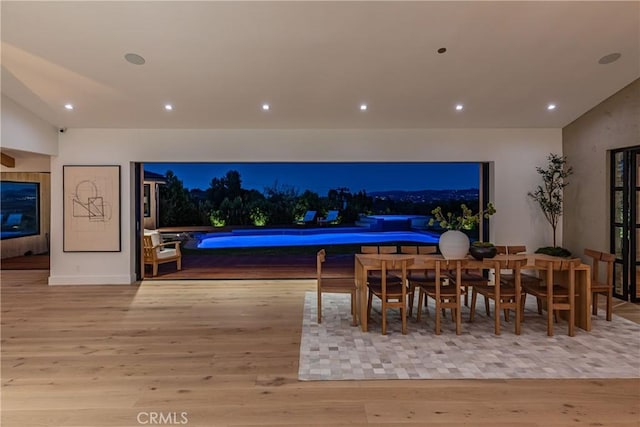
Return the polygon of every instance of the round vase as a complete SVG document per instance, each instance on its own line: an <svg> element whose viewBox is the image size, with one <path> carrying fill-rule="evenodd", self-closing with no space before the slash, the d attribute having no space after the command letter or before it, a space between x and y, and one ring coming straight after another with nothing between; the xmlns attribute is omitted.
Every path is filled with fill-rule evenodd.
<svg viewBox="0 0 640 427"><path fill-rule="evenodd" d="M491 258L495 257L497 253L497 249L495 246L487 247L482 247L470 245L469 252L476 260L481 260L485 258Z"/></svg>
<svg viewBox="0 0 640 427"><path fill-rule="evenodd" d="M440 236L439 243L440 251L445 259L461 259L466 257L469 251L470 243L468 236L464 233L458 230L448 230Z"/></svg>

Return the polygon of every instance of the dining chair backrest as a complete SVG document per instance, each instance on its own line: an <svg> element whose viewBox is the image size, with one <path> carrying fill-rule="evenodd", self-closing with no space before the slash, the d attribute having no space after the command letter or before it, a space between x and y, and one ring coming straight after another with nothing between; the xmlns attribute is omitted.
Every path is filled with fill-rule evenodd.
<svg viewBox="0 0 640 427"><path fill-rule="evenodd" d="M485 258L483 261L483 265L487 268L493 268L499 270L514 270L523 266L527 264L527 257L524 255L512 255L512 256L501 258Z"/></svg>
<svg viewBox="0 0 640 427"><path fill-rule="evenodd" d="M600 273L599 266L600 262L604 262L607 266L606 279L606 284L612 285L613 281L613 264L615 261L615 255L590 249L585 249L584 254L592 258L592 281L596 282L600 282Z"/></svg>
<svg viewBox="0 0 640 427"><path fill-rule="evenodd" d="M526 251L527 250L525 245L509 245L511 246L507 246L507 254L516 254L525 253Z"/></svg>
<svg viewBox="0 0 640 427"><path fill-rule="evenodd" d="M394 246L387 245L383 246L379 246L378 249L378 253L383 254L394 254L398 252L397 247L398 246Z"/></svg>
<svg viewBox="0 0 640 427"><path fill-rule="evenodd" d="M400 246L400 253L405 254L418 254L418 247L416 246Z"/></svg>
<svg viewBox="0 0 640 427"><path fill-rule="evenodd" d="M366 245L368 246L361 246L360 251L361 253L366 254L377 254L378 252L378 246L370 246Z"/></svg>
<svg viewBox="0 0 640 427"><path fill-rule="evenodd" d="M496 250L496 254L499 255L504 255L508 253L507 250L507 246L503 245L497 245L495 246Z"/></svg>
<svg viewBox="0 0 640 427"><path fill-rule="evenodd" d="M537 258L535 261L535 266L542 270L561 271L575 270L575 268L582 264L582 260L579 258L566 259L556 258L551 258L545 259Z"/></svg>
<svg viewBox="0 0 640 427"><path fill-rule="evenodd" d="M419 254L423 255L432 254L436 254L437 250L436 246L408 246L402 245L404 246L400 246L400 253L405 254Z"/></svg>
<svg viewBox="0 0 640 427"><path fill-rule="evenodd" d="M319 283L321 282L322 274L322 264L325 262L326 258L326 253L325 249L321 249L321 250L317 252L317 279Z"/></svg>
<svg viewBox="0 0 640 427"><path fill-rule="evenodd" d="M418 254L425 254L423 255L429 254L433 254L437 253L437 247L435 246L418 246Z"/></svg>

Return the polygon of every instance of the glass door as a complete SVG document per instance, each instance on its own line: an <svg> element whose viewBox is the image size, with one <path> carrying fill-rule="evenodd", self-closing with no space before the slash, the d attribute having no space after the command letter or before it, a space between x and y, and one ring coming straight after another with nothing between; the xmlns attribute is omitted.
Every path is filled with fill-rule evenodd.
<svg viewBox="0 0 640 427"><path fill-rule="evenodd" d="M639 301L638 286L640 267L640 176L638 169L640 162L640 146L611 151L611 252L617 256L614 267L614 295L618 298L635 302Z"/></svg>

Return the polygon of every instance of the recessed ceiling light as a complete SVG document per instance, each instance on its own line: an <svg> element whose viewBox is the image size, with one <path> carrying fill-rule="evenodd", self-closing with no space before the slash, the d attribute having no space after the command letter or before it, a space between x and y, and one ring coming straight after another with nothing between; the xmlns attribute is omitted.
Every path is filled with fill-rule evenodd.
<svg viewBox="0 0 640 427"><path fill-rule="evenodd" d="M442 48L437 49L437 52L440 54L442 54L446 52L448 50L444 47L440 47Z"/></svg>
<svg viewBox="0 0 640 427"><path fill-rule="evenodd" d="M141 56L137 54L133 53L128 53L124 55L125 60L130 63L136 65L141 65L145 64L146 60Z"/></svg>
<svg viewBox="0 0 640 427"><path fill-rule="evenodd" d="M549 103L547 106L547 110L555 110L557 106L555 105L557 104Z"/></svg>
<svg viewBox="0 0 640 427"><path fill-rule="evenodd" d="M265 103L263 104L262 105L262 110L266 111L270 110L270 105L266 103Z"/></svg>
<svg viewBox="0 0 640 427"><path fill-rule="evenodd" d="M359 108L360 108L361 111L366 111L368 109L368 105L363 103L364 104L361 104Z"/></svg>
<svg viewBox="0 0 640 427"><path fill-rule="evenodd" d="M68 103L64 105L64 108L68 110L73 110L74 108L74 106L72 104Z"/></svg>
<svg viewBox="0 0 640 427"><path fill-rule="evenodd" d="M612 53L604 56L599 59L598 63L604 65L612 63L618 60L621 56L621 54L616 52L617 53Z"/></svg>
<svg viewBox="0 0 640 427"><path fill-rule="evenodd" d="M461 104L456 104L455 108L458 112L459 111L463 110L464 106Z"/></svg>
<svg viewBox="0 0 640 427"><path fill-rule="evenodd" d="M172 104L165 104L165 107L164 105L165 110L170 111L174 110L173 109L173 108Z"/></svg>

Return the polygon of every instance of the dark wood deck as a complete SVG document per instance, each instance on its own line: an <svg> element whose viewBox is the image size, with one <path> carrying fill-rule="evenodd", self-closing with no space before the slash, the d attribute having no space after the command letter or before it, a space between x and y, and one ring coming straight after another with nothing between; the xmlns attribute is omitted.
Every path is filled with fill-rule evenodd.
<svg viewBox="0 0 640 427"><path fill-rule="evenodd" d="M264 255L239 255L235 256L219 255L190 255L183 255L182 270L177 272L175 263L160 264L159 273L154 279L164 280L189 279L310 279L316 277L316 260L314 255L290 255L286 256ZM3 259L1 263L1 270L44 270L49 269L49 256L44 255L27 256ZM327 262L323 268L326 274L330 276L338 276L353 275L354 265L353 255L336 255L327 257ZM145 271L145 278L151 278L150 266Z"/></svg>
<svg viewBox="0 0 640 427"><path fill-rule="evenodd" d="M183 255L182 271L176 271L175 263L160 264L159 269L159 274L154 278L171 280L182 279L310 279L316 277L316 259L314 255L289 255L285 256L269 255ZM353 275L354 267L354 255L337 255L329 259L323 267L324 273L330 276L338 276ZM145 278L151 278L150 268L145 269Z"/></svg>

